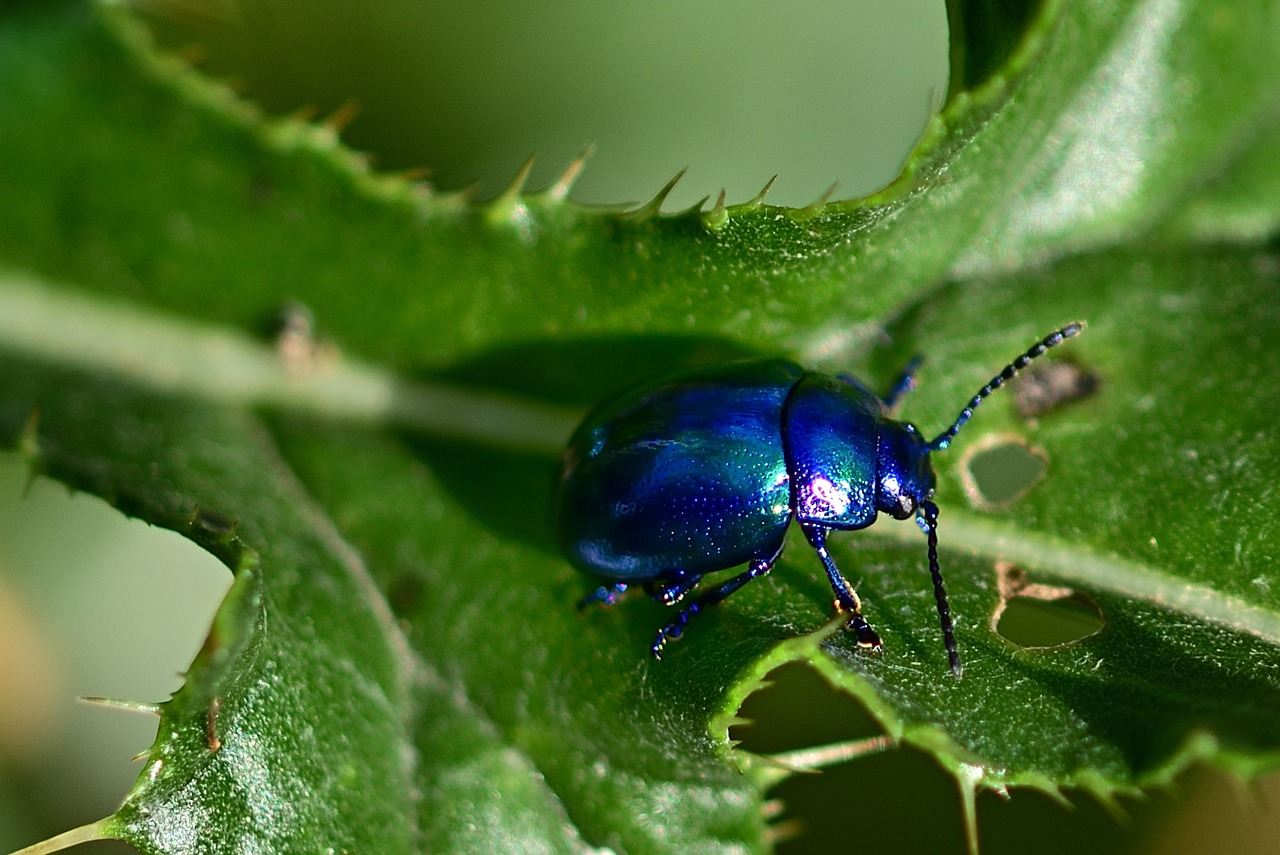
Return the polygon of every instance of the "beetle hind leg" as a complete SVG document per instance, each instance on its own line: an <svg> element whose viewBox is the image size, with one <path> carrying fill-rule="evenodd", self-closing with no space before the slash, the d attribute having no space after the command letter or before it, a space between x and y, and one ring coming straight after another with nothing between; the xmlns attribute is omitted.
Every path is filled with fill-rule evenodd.
<svg viewBox="0 0 1280 855"><path fill-rule="evenodd" d="M748 582L766 574L772 570L780 554L780 550L768 559L753 559L747 570L733 577L717 587L707 591L698 597L681 611L673 621L660 629L649 649L655 659L661 659L662 652L667 642L681 638L685 628L691 620L705 609L725 599ZM683 593L692 588L690 583Z"/></svg>
<svg viewBox="0 0 1280 855"><path fill-rule="evenodd" d="M688 593L694 589L702 578L702 574L696 574L683 570L670 571L666 576L645 583L645 591L653 599L663 605L670 606L680 602Z"/></svg>

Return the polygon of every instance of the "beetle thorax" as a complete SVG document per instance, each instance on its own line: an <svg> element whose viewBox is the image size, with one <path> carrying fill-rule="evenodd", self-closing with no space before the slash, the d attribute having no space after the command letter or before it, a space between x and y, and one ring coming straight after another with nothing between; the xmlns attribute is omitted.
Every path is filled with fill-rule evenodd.
<svg viewBox="0 0 1280 855"><path fill-rule="evenodd" d="M885 512L898 519L906 519L914 515L919 504L932 495L936 481L929 457L930 448L913 424L885 421L880 424L878 440L877 483L876 505L878 511Z"/></svg>

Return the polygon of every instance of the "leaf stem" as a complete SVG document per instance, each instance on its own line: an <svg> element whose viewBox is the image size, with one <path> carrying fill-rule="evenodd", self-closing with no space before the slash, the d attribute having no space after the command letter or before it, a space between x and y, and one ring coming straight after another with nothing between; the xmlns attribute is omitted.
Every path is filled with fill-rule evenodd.
<svg viewBox="0 0 1280 855"><path fill-rule="evenodd" d="M346 357L323 360L301 368L281 350L238 330L193 322L182 318L74 292L15 272L0 270L0 349L75 370L113 375L122 381L164 392L239 406L312 413L334 419L387 424L424 433L473 440L522 451L553 454L561 451L580 414L569 409L505 394L435 382L410 381L379 368Z"/></svg>
<svg viewBox="0 0 1280 855"><path fill-rule="evenodd" d="M1079 542L1069 543L1048 533L1026 530L1007 523L959 510L949 510L946 522L946 545L996 559L1016 562L1096 590L1106 591L1141 600L1238 631L1246 633L1280 646L1280 614L1179 577L1177 573L1115 555L1096 552ZM914 525L877 524L867 529L865 535L918 543L918 531Z"/></svg>

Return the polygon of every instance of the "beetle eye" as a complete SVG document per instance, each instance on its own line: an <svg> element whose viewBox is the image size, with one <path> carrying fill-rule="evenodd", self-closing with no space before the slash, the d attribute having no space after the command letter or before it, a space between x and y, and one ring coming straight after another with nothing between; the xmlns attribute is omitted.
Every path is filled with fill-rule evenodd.
<svg viewBox="0 0 1280 855"><path fill-rule="evenodd" d="M898 498L899 506L899 513L894 516L899 519L906 519L915 514L917 507L917 503L915 497L908 493L901 493Z"/></svg>

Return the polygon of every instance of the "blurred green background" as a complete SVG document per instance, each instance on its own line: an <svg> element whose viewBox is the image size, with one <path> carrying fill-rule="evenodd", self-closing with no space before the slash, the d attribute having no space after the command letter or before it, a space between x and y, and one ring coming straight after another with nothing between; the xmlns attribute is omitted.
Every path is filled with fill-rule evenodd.
<svg viewBox="0 0 1280 855"><path fill-rule="evenodd" d="M441 190L472 188L480 198L500 192L529 154L537 154L529 186L545 186L589 143L596 148L572 195L590 204L644 201L680 168L690 169L664 207L676 211L725 189L731 202L748 200L776 173L770 202L804 206L837 182L841 198L871 192L894 178L947 86L946 23L941 0L773 3L757 0L537 3L292 0L149 0L143 5L161 42L231 84L270 113L351 114L342 136L384 169L425 169ZM150 717L76 704L80 694L157 701L177 687L231 578L223 566L178 536L126 520L103 503L28 475L15 455L0 457L0 852L110 813L138 772L129 758L148 747L156 726ZM1279 778L1247 791L1214 774L1184 777L1176 792L1125 803L1130 819L1121 824L1084 796L1072 812L1038 794L1020 792L1006 805L989 793L978 800L984 852L1114 852L1276 852L1280 821L1267 802L1280 799ZM961 852L964 841L954 783L925 756L904 749L791 780L776 792L803 831L783 851ZM745 715L758 721L733 733L754 751L777 751L870 734L876 729L853 701L833 694L804 668L792 667L769 690L750 699Z"/></svg>
<svg viewBox="0 0 1280 855"><path fill-rule="evenodd" d="M425 167L442 190L474 186L481 197L498 193L529 155L537 154L530 186L548 184L586 144L596 148L572 195L589 204L647 200L682 167L690 171L669 200L668 209L684 208L725 188L731 201L751 198L776 173L771 202L804 206L839 181L841 196L864 195L894 178L932 110L946 93L946 19L941 1L920 0L886 3L825 0L785 4L767 1L614 0L607 3L384 0L353 4L336 0L247 2L232 0L147 0L162 38L174 47L189 47L208 73L224 77L273 114L312 107L321 118L351 103L359 110L343 137L386 169Z"/></svg>

